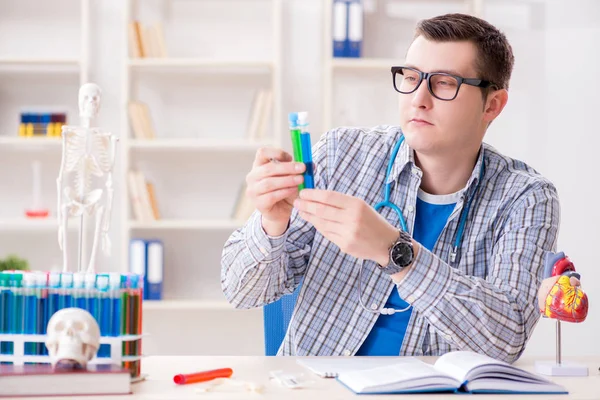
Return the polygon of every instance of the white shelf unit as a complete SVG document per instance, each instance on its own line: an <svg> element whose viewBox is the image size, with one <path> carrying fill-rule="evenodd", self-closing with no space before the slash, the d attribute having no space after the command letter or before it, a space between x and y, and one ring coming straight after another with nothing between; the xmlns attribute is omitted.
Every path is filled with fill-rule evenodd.
<svg viewBox="0 0 600 400"><path fill-rule="evenodd" d="M243 225L243 221L235 221L230 216L239 189L237 180L241 185L257 149L266 146L281 146L282 134L286 129L282 116L281 101L281 68L282 7L281 0L227 1L203 0L192 2L173 0L163 2L156 10L144 10L157 2L127 0L123 33L127 42L127 27L130 21L137 20L143 23L163 22L168 58L131 58L128 47L124 56L122 98L122 132L119 147L121 180L124 184L116 198L122 211L121 226L122 269L128 270L129 242L134 237L165 239L164 301L144 301L144 310L176 310L215 311L232 308L220 293L218 260L225 240L233 231ZM140 93L145 89L148 95L154 86L168 91L170 85L185 90L193 86L200 96L206 87L219 95L221 84L224 92L238 85L245 91L244 101L236 100L236 93L232 94L233 110L239 112L227 118L238 122L225 121L221 132L176 134L184 129L170 129L174 118L168 119L169 107L176 108L165 99L161 107L149 106L156 132L157 139L137 139L133 137L127 109L128 102L134 100L151 103ZM202 43L208 46L209 40L217 43L221 49L187 53L178 43L176 29L181 29L185 23L179 24L173 18L200 18L196 23L201 32L205 25L215 29L215 23L193 9L204 6L207 14L243 7L244 12L253 14L242 18L251 24L266 19L270 21L269 26L247 26L238 24L230 35L239 36L241 32L252 34L251 29L266 30L267 35L259 45L270 44L270 54L252 54L255 37L244 37L242 54L227 51L227 39L215 40L207 36ZM131 206L126 175L129 169L139 167L155 185L158 206L162 215L158 221L135 221ZM250 111L253 97L246 94L253 89L270 88L274 92L270 136L263 140L250 140L245 138L247 118L240 110ZM195 276L211 287L209 295L193 296L191 284L181 291L175 282L186 283L182 276L190 270L207 269L211 273L204 278L202 272L195 271ZM186 214L179 206L162 209L167 197L191 197L209 211ZM197 123L207 112L222 113L227 107L217 107L217 100L203 103L196 110L198 115L184 116ZM162 175L167 169L177 171L199 180L207 178L212 189L206 192L193 182L182 184L185 180L176 176ZM180 248L189 247L196 242L188 237L198 238L197 249L198 259L175 259ZM204 35L188 31L190 41L202 41ZM193 169L207 168L196 175L185 170ZM190 210L195 210L190 199L186 204ZM201 243L204 238L211 241L212 245ZM167 188L166 179L173 191L160 190ZM229 13L228 20L237 18ZM181 11L189 7L186 15ZM180 242L190 239L188 244ZM219 190L229 186L229 190Z"/></svg>
<svg viewBox="0 0 600 400"><path fill-rule="evenodd" d="M62 258L57 239L58 225L56 218L56 179L59 171L61 143L60 138L37 137L23 138L18 136L19 112L26 110L53 110L67 111L67 124L79 124L78 97L79 86L89 80L90 46L90 0L59 0L55 2L40 2L33 0L25 0L17 2L5 2L0 17L0 62L0 158L0 186L10 189L4 191L0 219L0 259L12 253L28 260L32 269L47 269L60 266ZM43 219L27 219L23 211L30 204L32 191L31 164L35 159L42 163L42 198L51 215ZM70 236L71 247L76 247L76 236ZM69 225L69 232L75 232L75 223Z"/></svg>
<svg viewBox="0 0 600 400"><path fill-rule="evenodd" d="M390 70L391 66L402 64L405 52L412 37L414 26L406 26L406 19L419 15L418 19L436 14L424 16L423 11L429 5L442 7L442 12L466 12L479 16L483 14L483 0L397 0L393 1L371 0L364 0L365 15L363 26L363 44L361 58L343 58L333 57L332 21L333 15L333 0L323 0L323 44L323 124L322 133L338 126L365 126L390 123L397 124L397 106L396 93L393 89ZM393 7L401 7L405 13L402 20L398 20L393 23L381 24L382 20L390 18L385 14ZM343 106L350 98L353 102L346 113ZM346 85L336 85L345 78ZM377 94L377 98L369 97L370 93ZM389 107L380 107L381 103L389 104ZM390 43L395 44L396 48L391 48ZM386 96L383 102L381 96Z"/></svg>

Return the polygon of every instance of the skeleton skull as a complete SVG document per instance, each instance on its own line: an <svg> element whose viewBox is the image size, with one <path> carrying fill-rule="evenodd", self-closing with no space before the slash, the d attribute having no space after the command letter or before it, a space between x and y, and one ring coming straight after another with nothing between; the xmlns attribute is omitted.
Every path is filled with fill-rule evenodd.
<svg viewBox="0 0 600 400"><path fill-rule="evenodd" d="M99 348L100 332L98 324L92 315L85 310L78 308L67 308L58 311L51 318L48 324L46 345L53 365L68 365L85 368L87 364L96 354Z"/></svg>
<svg viewBox="0 0 600 400"><path fill-rule="evenodd" d="M80 116L84 118L89 118L91 119L96 117L98 113L100 107L101 95L101 90L99 86L93 83L87 83L82 85L79 91L79 106Z"/></svg>

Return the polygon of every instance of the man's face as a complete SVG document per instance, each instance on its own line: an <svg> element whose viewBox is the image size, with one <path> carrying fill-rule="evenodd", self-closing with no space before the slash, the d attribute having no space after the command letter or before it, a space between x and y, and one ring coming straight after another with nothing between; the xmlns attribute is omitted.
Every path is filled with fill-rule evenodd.
<svg viewBox="0 0 600 400"><path fill-rule="evenodd" d="M425 78L416 91L409 94L399 93L400 124L409 145L419 153L432 155L439 154L459 154L473 151L479 148L485 131L485 125L483 121L484 107L481 89L471 85L462 84L455 99L448 101L437 99L429 92ZM465 78L482 78L475 72L475 62L477 55L477 48L471 42L433 42L419 36L408 49L405 65L423 72L446 72Z"/></svg>

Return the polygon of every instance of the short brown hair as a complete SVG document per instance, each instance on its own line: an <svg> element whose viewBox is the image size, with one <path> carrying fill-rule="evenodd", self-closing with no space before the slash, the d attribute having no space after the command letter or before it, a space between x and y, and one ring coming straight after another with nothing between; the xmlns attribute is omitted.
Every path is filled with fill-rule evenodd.
<svg viewBox="0 0 600 400"><path fill-rule="evenodd" d="M467 14L453 13L422 20L417 24L415 38L422 36L426 39L437 42L464 41L472 42L477 47L478 55L475 70L481 75L476 78L490 81L499 89L508 89L514 63L514 58L511 46L503 33L485 20Z"/></svg>

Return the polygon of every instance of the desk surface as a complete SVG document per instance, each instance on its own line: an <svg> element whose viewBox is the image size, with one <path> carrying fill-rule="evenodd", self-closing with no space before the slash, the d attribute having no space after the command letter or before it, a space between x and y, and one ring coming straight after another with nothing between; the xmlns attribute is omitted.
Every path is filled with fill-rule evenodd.
<svg viewBox="0 0 600 400"><path fill-rule="evenodd" d="M331 400L358 397L335 380L320 378L296 363L297 357L223 357L201 356L178 357L156 356L144 359L142 363L142 373L148 374L146 380L132 385L134 395L124 396L111 396L106 398L113 400L150 399L154 400L181 399L297 399L322 399ZM483 395L478 397L497 400L533 399L538 400L554 398L559 399L600 399L600 357L593 358L574 358L569 360L587 365L589 369L589 377L568 378L550 377L551 380L567 388L569 395L542 396L538 395L527 396L501 395ZM232 379L252 382L263 385L263 394L258 394L222 388L212 392L198 393L198 383L180 386L173 383L173 376L179 373L188 373L225 367L231 367L234 372ZM303 373L314 382L309 388L293 390L281 387L275 382L269 381L269 371L280 370L293 373ZM372 398L380 400L404 398L418 398L430 400L458 398L452 394L425 394L396 396L378 395L372 396L360 395L360 399ZM533 371L534 359L523 359L514 364L521 368ZM91 397L78 397L73 399L99 400L97 396ZM422 357L424 361L433 363L436 357ZM468 395L470 399L478 395Z"/></svg>

